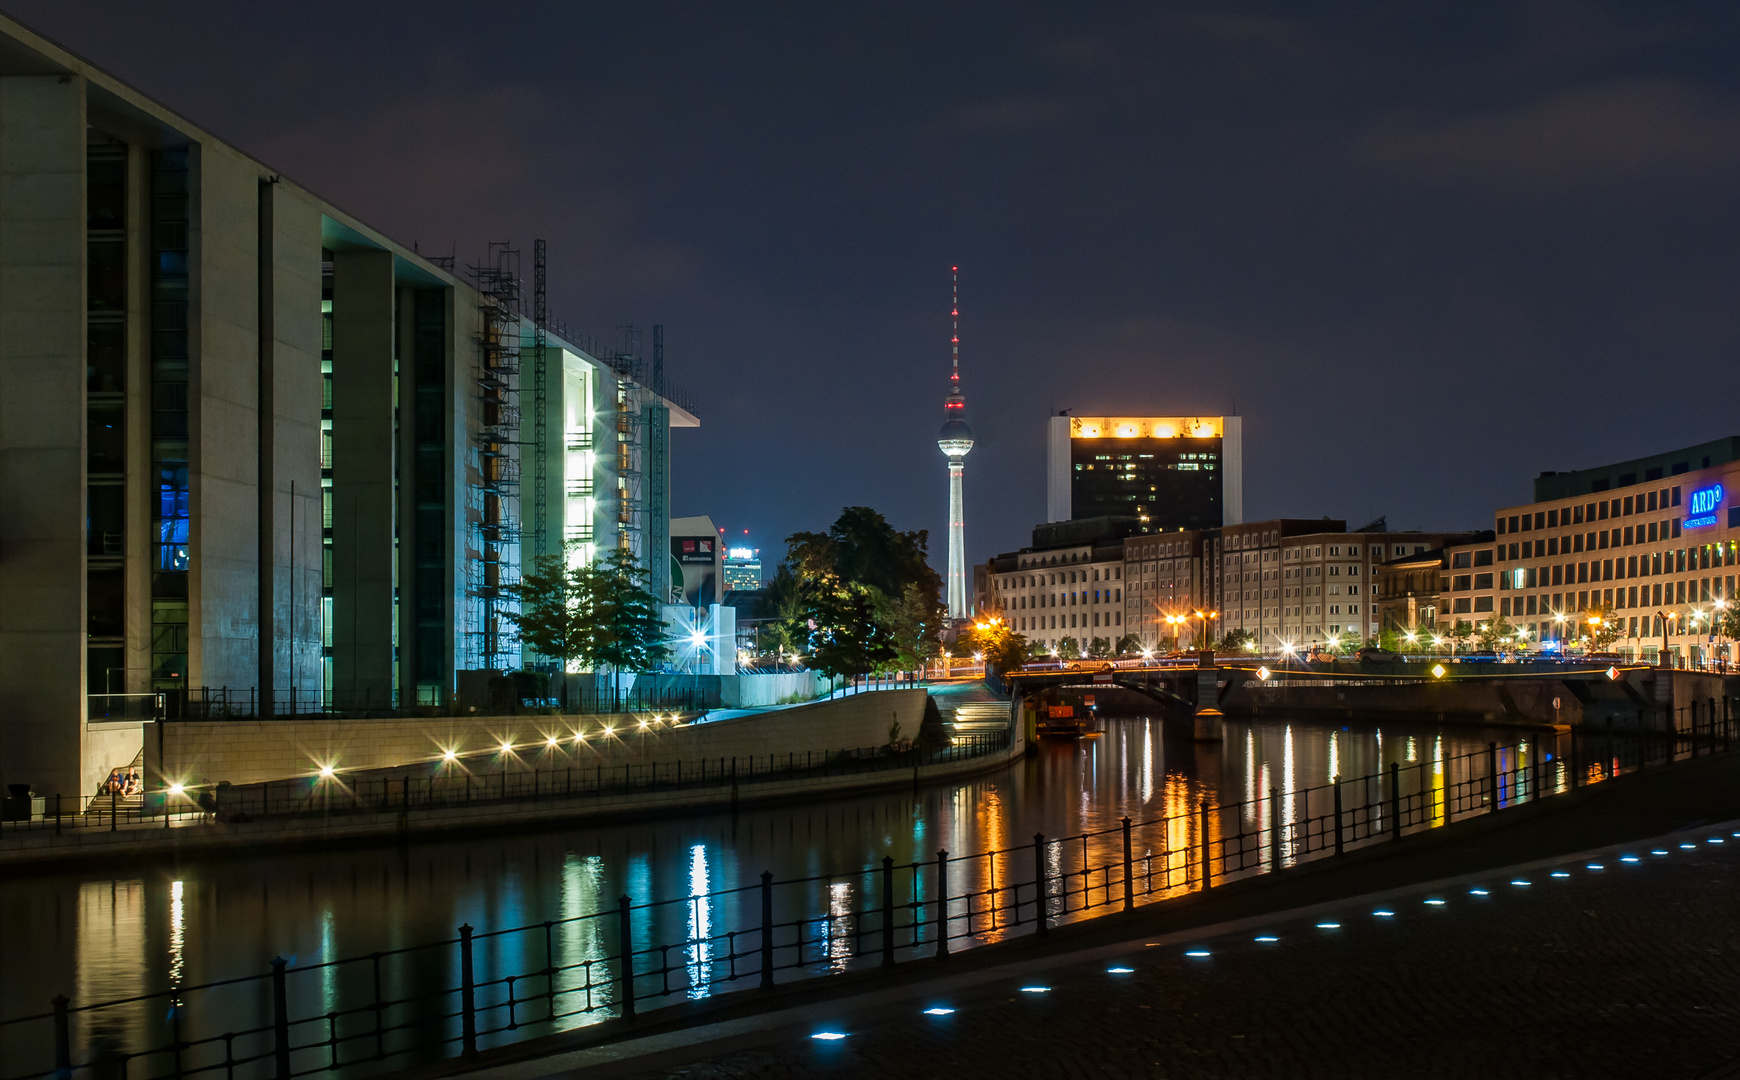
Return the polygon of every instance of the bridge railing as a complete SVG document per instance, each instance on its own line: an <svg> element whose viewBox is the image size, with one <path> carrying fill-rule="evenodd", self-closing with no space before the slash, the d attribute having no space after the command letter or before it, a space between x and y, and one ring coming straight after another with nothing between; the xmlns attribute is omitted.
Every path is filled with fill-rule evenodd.
<svg viewBox="0 0 1740 1080"><path fill-rule="evenodd" d="M1430 830L1462 818L1527 805L1645 768L1732 749L1737 701L1714 699L1670 713L1661 732L1632 736L1609 733L1538 734L1464 754L1444 756L1433 744L1401 743L1394 760L1371 772L1225 803L1202 802L1189 810L1063 837L1036 836L1015 846L870 866L777 881L770 874L732 888L708 889L701 871L686 894L606 900L602 879L575 881L575 892L599 897L590 909L566 918L492 929L460 926L454 937L311 964L278 958L240 977L106 1001L53 1000L37 1013L0 1020L0 1064L6 1080L109 1076L273 1080L315 1073L359 1076L459 1057L607 1020L628 1021L663 1004L950 953L1177 896Z"/></svg>

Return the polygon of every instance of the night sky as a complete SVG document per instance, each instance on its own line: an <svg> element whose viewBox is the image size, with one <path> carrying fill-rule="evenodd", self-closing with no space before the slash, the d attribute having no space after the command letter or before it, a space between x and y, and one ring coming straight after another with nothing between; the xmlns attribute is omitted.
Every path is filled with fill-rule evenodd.
<svg viewBox="0 0 1740 1080"><path fill-rule="evenodd" d="M1740 433L1733 411L1740 340L1740 7L1730 3L1096 4L882 4L124 3L114 0L8 0L9 12L404 243L471 262L494 239L549 243L552 309L602 341L626 324L667 326L667 374L694 396L703 427L676 435L674 514L702 514L772 550L793 530L822 528L848 503L881 508L898 527L930 529L934 565L946 561L946 468L936 446L948 365L948 268L961 265L963 383L978 444L966 462L968 559L1022 546L1043 514L1044 422L1050 411L1244 415L1246 517L1388 517L1392 528L1487 527L1492 507L1528 499L1530 478Z"/></svg>

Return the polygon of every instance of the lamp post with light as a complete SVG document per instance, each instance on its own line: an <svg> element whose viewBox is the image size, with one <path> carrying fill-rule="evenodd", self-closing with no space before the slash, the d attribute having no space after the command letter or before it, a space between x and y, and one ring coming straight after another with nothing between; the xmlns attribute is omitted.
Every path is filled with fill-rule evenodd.
<svg viewBox="0 0 1740 1080"><path fill-rule="evenodd" d="M1210 620L1217 620L1220 612L1212 610L1205 611L1199 609L1194 612L1195 617L1201 620L1201 633L1198 640L1198 648L1210 648L1207 627Z"/></svg>

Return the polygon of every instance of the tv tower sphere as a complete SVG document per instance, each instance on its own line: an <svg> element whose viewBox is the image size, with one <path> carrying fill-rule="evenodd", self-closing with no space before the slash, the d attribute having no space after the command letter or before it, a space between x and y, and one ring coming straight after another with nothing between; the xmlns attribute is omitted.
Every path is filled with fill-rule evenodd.
<svg viewBox="0 0 1740 1080"><path fill-rule="evenodd" d="M973 445L973 431L964 419L965 401L960 389L958 315L958 266L950 269L954 276L954 301L950 312L955 324L951 342L952 366L949 391L945 401L945 422L939 433L938 446L948 459L949 477L949 505L947 605L949 619L961 620L970 618L964 550L964 505L962 487L965 457Z"/></svg>

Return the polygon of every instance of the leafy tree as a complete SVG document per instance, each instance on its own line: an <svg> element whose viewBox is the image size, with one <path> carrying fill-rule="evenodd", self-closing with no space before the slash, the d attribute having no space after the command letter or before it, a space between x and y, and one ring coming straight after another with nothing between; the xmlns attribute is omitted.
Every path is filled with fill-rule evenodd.
<svg viewBox="0 0 1740 1080"><path fill-rule="evenodd" d="M520 581L511 591L521 604L519 612L504 612L504 617L516 625L521 645L566 670L583 655L590 616L582 607L578 568L569 568L566 553L560 552L539 557L530 569L523 570Z"/></svg>
<svg viewBox="0 0 1740 1080"><path fill-rule="evenodd" d="M1456 620L1441 636L1451 643L1453 653L1458 647L1466 648L1467 643L1474 633L1474 626L1466 620Z"/></svg>
<svg viewBox="0 0 1740 1080"><path fill-rule="evenodd" d="M1602 650L1624 635L1625 629L1624 619L1609 605L1598 605L1581 612L1579 616L1579 630L1594 650Z"/></svg>
<svg viewBox="0 0 1740 1080"><path fill-rule="evenodd" d="M809 604L815 624L810 640L813 667L831 676L854 676L867 674L897 655L891 635L874 618L875 599L871 590L862 586L831 583L813 590Z"/></svg>
<svg viewBox="0 0 1740 1080"><path fill-rule="evenodd" d="M940 627L946 622L946 610L936 594L927 592L918 583L908 583L897 599L878 598L876 620L887 628L892 638L897 655L894 662L898 670L918 670L942 651L938 635Z"/></svg>
<svg viewBox="0 0 1740 1080"><path fill-rule="evenodd" d="M973 650L983 655L987 663L1004 672L1016 670L1026 663L1029 655L1029 645L1025 636L1014 631L1006 619L992 616L978 620L964 639L969 641Z"/></svg>
<svg viewBox="0 0 1740 1080"><path fill-rule="evenodd" d="M846 507L827 533L797 533L788 538L788 561L802 579L831 574L849 583L876 588L886 597L900 597L908 584L918 584L927 595L941 595L944 586L940 575L928 564L928 530L901 532L891 527L882 514L866 507Z"/></svg>
<svg viewBox="0 0 1740 1080"><path fill-rule="evenodd" d="M1067 660L1076 660L1081 658L1081 650L1078 640L1072 637L1063 637L1057 647L1057 654L1060 659Z"/></svg>
<svg viewBox="0 0 1740 1080"><path fill-rule="evenodd" d="M1499 616L1480 624L1476 629L1475 640L1481 651L1485 652L1496 653L1506 644L1506 639L1515 637L1516 629L1504 617Z"/></svg>
<svg viewBox="0 0 1740 1080"><path fill-rule="evenodd" d="M943 580L928 564L928 532L894 530L882 515L866 507L847 507L826 533L802 532L788 537L787 565L801 595L810 649L820 670L857 674L856 666L869 661L867 671L896 659L915 668L940 649L940 633L947 620L940 601ZM863 625L850 626L839 620L850 617ZM822 649L828 648L830 660L821 661ZM826 664L847 664L830 669Z"/></svg>
<svg viewBox="0 0 1740 1080"><path fill-rule="evenodd" d="M601 667L618 672L651 670L669 659L670 651L665 643L666 631L659 602L645 587L651 575L634 561L632 552L619 548L577 570L579 604L589 617L581 656L596 669Z"/></svg>
<svg viewBox="0 0 1740 1080"><path fill-rule="evenodd" d="M1719 636L1734 640L1740 640L1740 607L1729 600L1718 610L1711 631Z"/></svg>
<svg viewBox="0 0 1740 1080"><path fill-rule="evenodd" d="M568 567L566 553L542 556L514 589L522 610L507 617L518 626L520 641L539 654L559 662L564 670L576 664L586 670L649 671L670 658L659 601L644 587L650 575L635 562L631 551L616 549L584 566Z"/></svg>
<svg viewBox="0 0 1740 1080"><path fill-rule="evenodd" d="M806 608L799 581L788 565L781 564L766 588L763 601L766 620L760 628L758 646L762 653L797 657L804 653L808 644L809 632Z"/></svg>
<svg viewBox="0 0 1740 1080"><path fill-rule="evenodd" d="M1227 654L1234 654L1245 651L1256 642L1255 634L1247 629L1239 628L1228 631L1216 645L1216 649Z"/></svg>
<svg viewBox="0 0 1740 1080"><path fill-rule="evenodd" d="M1139 637L1133 634L1126 634L1117 641L1116 652L1120 655L1125 656L1139 654L1145 650Z"/></svg>
<svg viewBox="0 0 1740 1080"><path fill-rule="evenodd" d="M1090 642L1088 654L1091 658L1109 658L1112 654L1111 642L1106 637L1093 637Z"/></svg>

